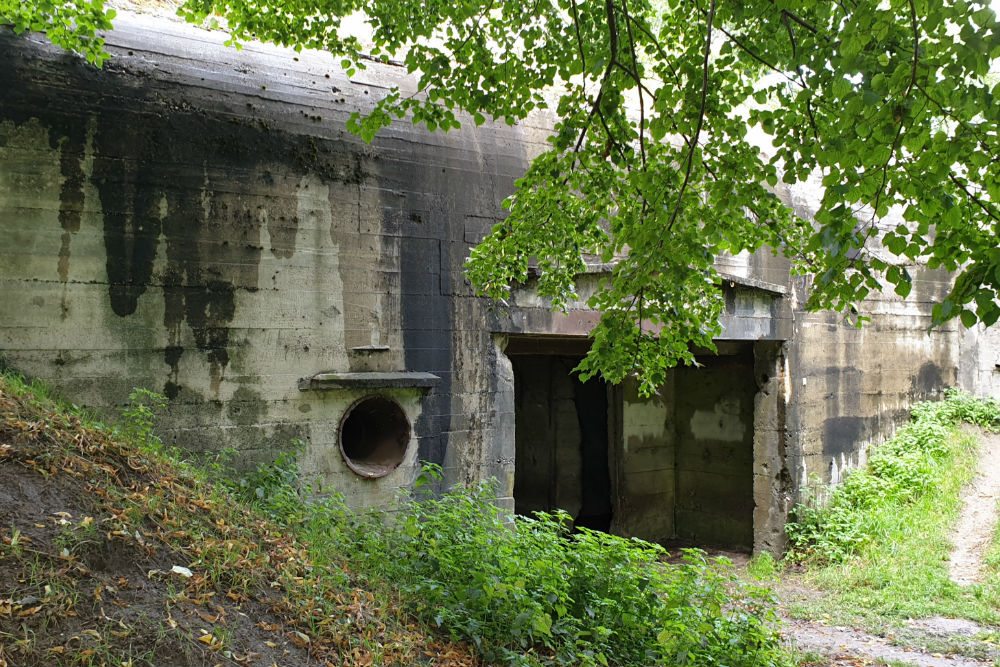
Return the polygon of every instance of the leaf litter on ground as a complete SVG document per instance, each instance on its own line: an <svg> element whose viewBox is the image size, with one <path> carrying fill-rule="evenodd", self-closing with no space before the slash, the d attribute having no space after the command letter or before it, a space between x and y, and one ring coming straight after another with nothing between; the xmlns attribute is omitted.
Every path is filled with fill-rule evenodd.
<svg viewBox="0 0 1000 667"><path fill-rule="evenodd" d="M235 502L191 467L140 441L143 434L101 425L80 412L45 398L15 377L0 375L0 666L61 664L286 665L438 664L459 667L479 664L471 649L427 634L383 593L377 594L352 579L346 563L316 568L304 546L273 522Z"/></svg>

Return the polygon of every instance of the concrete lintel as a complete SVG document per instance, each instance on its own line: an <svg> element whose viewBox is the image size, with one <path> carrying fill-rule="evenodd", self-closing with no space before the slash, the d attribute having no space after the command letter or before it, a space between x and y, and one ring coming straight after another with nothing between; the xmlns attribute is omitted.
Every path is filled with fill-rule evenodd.
<svg viewBox="0 0 1000 667"><path fill-rule="evenodd" d="M300 379L298 385L299 391L338 389L375 389L410 388L429 389L440 383L440 377L429 372L399 371L397 372L345 372L339 373L329 372L316 374L311 377Z"/></svg>
<svg viewBox="0 0 1000 667"><path fill-rule="evenodd" d="M787 286L779 284L748 277L744 277L720 271L718 274L719 278L724 282L728 281L746 287L750 287L774 294L779 295L784 295L788 293Z"/></svg>

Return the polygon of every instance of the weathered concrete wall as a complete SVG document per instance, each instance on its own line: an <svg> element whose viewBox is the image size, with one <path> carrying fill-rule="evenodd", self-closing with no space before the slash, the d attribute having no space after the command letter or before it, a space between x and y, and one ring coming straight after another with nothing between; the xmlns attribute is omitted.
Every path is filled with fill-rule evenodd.
<svg viewBox="0 0 1000 667"><path fill-rule="evenodd" d="M121 407L133 386L163 391L171 400L160 431L169 443L202 451L232 446L252 457L267 458L295 437L307 443L304 465L360 504L385 504L398 487L410 485L419 459L443 463L450 481L510 475L514 444L491 411L504 404L501 356L481 313L469 320L469 290L460 272L471 232L492 224L532 148L532 129L498 127L440 136L400 124L367 146L344 131L350 112L369 107L396 72L376 65L350 82L323 56L250 45L240 52L222 47L223 36L167 22L153 32L139 20L126 18L110 39L116 58L100 72L37 39L0 35L0 261L0 346L8 363L100 408ZM388 388L377 390L398 400L415 427L404 465L377 483L348 471L339 455L337 433L346 408L369 389L300 390L296 381L322 371L426 371L441 378L431 390Z"/></svg>
<svg viewBox="0 0 1000 667"><path fill-rule="evenodd" d="M956 384L959 359L959 333L954 322L930 331L931 305L946 294L951 281L949 274L913 265L906 267L913 277L913 290L905 301L889 291L872 295L860 306L861 314L872 318L861 330L848 323L839 315L827 312L806 312L803 307L809 293L809 277L794 277L789 283L788 299L794 322L781 360L783 376L786 465L796 491L793 498L800 499L800 490L812 483L838 483L846 471L865 462L869 446L885 440L907 416L909 408L916 401L938 397L943 388ZM823 191L817 176L810 181L790 188L780 184L777 193L799 216L810 217L818 208ZM892 228L904 222L895 210L879 224ZM899 262L898 258L885 254L886 261Z"/></svg>
<svg viewBox="0 0 1000 667"><path fill-rule="evenodd" d="M646 398L639 396L637 382L627 381L621 388L621 404L619 420L621 435L615 446L619 482L617 495L620 507L615 524L619 532L628 535L647 535L665 539L674 537L676 533L674 517L676 493L676 433L674 413L674 373L669 373L667 382L656 395Z"/></svg>
<svg viewBox="0 0 1000 667"><path fill-rule="evenodd" d="M349 81L325 56L250 44L240 53L222 46L223 36L180 25L124 17L109 40L116 58L100 72L37 39L0 34L0 349L9 363L96 407L120 408L135 385L162 391L172 399L160 431L168 442L193 449L239 448L250 458L267 458L294 437L307 442L304 465L360 504L384 504L414 479L420 459L443 464L446 484L497 477L504 501L513 507L518 399L508 343L520 346L516 354L579 355L599 315L576 303L567 314L552 313L528 286L503 310L473 295L460 270L469 250L504 215L499 205L533 154L544 148L545 122L432 134L399 122L367 146L346 132L345 121L354 110L366 110L391 84L410 85L400 69L375 64ZM789 277L787 260L763 252L719 258L726 300L722 339L743 353L736 409L708 390L730 376L679 370L655 398L640 400L630 382L606 392L614 531L653 538L710 536L696 517L674 521L678 511L721 515L721 506L739 504L741 520L727 535L744 545L749 514L756 548L778 549L786 510L811 477L836 481L894 428L912 402L956 381L961 348L964 379L984 391L996 386L995 353L947 326L928 334L930 305L948 285L945 275L917 271L914 293L907 301L881 295L866 302L874 320L860 332L831 314L802 311L809 284ZM401 467L379 481L360 478L348 469L338 451L338 429L349 405L372 391L396 399L414 426ZM299 380L325 371L399 373L433 373L439 380L430 387L300 389ZM740 439L708 438L714 445L686 452L683 442L697 414L718 412L740 424ZM806 216L816 193L808 188L780 194ZM579 449L556 457L570 478ZM579 287L584 298L600 277L597 266Z"/></svg>
<svg viewBox="0 0 1000 667"><path fill-rule="evenodd" d="M753 373L754 363L752 343L744 343L725 354L699 357L700 367L677 368L675 377L676 467L677 490L675 512L677 537L707 544L751 547L753 542L753 471L754 397L757 391Z"/></svg>
<svg viewBox="0 0 1000 667"><path fill-rule="evenodd" d="M1000 328L995 326L988 329L979 324L963 332L961 340L959 386L979 396L1000 397Z"/></svg>
<svg viewBox="0 0 1000 667"><path fill-rule="evenodd" d="M909 408L915 401L939 398L944 387L956 385L960 333L953 322L929 332L932 300L944 298L949 278L943 273L911 269L915 276L914 292L906 302L891 294L878 294L863 304L873 320L860 329L852 327L833 314L796 312L794 335L788 345L786 372L789 468L799 489L815 481L824 483L841 481L846 471L863 463L870 445L884 441L907 416ZM804 297L804 284L796 286L797 298Z"/></svg>
<svg viewBox="0 0 1000 667"><path fill-rule="evenodd" d="M787 413L788 397L786 366L786 343L778 341L756 341L754 345L754 378L758 389L754 397L753 470L752 494L753 504L754 551L782 552L786 540L784 528L788 513L794 503L797 490L790 468Z"/></svg>

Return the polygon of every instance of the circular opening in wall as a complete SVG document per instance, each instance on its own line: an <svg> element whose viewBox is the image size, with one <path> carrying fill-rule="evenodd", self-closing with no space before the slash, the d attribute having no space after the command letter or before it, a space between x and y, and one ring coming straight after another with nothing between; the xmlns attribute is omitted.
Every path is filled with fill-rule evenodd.
<svg viewBox="0 0 1000 667"><path fill-rule="evenodd" d="M393 400L379 396L368 396L357 401L347 411L340 425L340 450L345 461L351 470L364 477L375 478L385 476L401 464L410 440L411 428L403 409Z"/></svg>

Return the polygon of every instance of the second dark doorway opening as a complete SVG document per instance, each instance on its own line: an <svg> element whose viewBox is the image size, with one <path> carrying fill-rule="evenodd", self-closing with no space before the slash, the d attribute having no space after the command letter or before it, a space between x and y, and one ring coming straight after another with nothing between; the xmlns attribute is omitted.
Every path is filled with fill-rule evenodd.
<svg viewBox="0 0 1000 667"><path fill-rule="evenodd" d="M575 526L607 531L611 528L612 510L608 438L608 384L597 377L583 383L573 371L582 356L547 354L511 355L515 388L515 478L514 489L515 511L519 514L560 509L567 511L573 518Z"/></svg>

